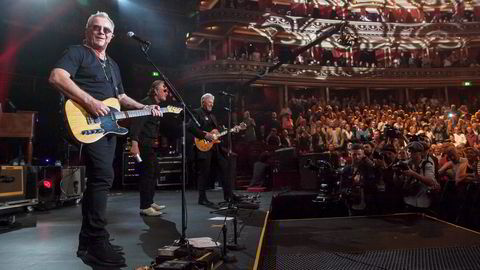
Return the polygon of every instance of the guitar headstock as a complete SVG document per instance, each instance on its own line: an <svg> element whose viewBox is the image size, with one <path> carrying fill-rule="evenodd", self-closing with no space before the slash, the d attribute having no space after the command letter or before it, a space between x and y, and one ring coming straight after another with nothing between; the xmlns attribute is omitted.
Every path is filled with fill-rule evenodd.
<svg viewBox="0 0 480 270"><path fill-rule="evenodd" d="M182 110L183 112L183 108L178 107L169 105L169 106L166 107L166 111L164 111L168 113L172 113L179 114Z"/></svg>

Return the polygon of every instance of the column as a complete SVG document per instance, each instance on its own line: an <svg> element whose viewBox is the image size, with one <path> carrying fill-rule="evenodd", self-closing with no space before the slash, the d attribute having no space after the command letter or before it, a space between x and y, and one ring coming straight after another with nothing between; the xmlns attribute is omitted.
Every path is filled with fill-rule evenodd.
<svg viewBox="0 0 480 270"><path fill-rule="evenodd" d="M228 53L227 57L230 57L228 56L232 55L232 48L231 39L230 35L227 39L227 53Z"/></svg>
<svg viewBox="0 0 480 270"><path fill-rule="evenodd" d="M448 88L448 87L449 86L445 86L444 89L444 94L446 103L449 104Z"/></svg>
<svg viewBox="0 0 480 270"><path fill-rule="evenodd" d="M202 95L206 93L206 84L204 83L202 83L201 87L202 93Z"/></svg>
<svg viewBox="0 0 480 270"><path fill-rule="evenodd" d="M407 88L405 88L405 100L406 98L405 102L406 104L409 100L409 89Z"/></svg>
<svg viewBox="0 0 480 270"><path fill-rule="evenodd" d="M212 44L210 38L208 41L208 55L207 60L210 60L211 59L212 51Z"/></svg>
<svg viewBox="0 0 480 270"><path fill-rule="evenodd" d="M385 48L383 48L384 56L384 64L385 68L388 67L388 58L387 49Z"/></svg>
<svg viewBox="0 0 480 270"><path fill-rule="evenodd" d="M366 89L366 94L367 104L370 105L370 90L368 86Z"/></svg>
<svg viewBox="0 0 480 270"><path fill-rule="evenodd" d="M284 95L283 99L284 105L289 103L287 102L289 101L288 98L289 97L288 90L288 85L284 85L283 89Z"/></svg>
<svg viewBox="0 0 480 270"><path fill-rule="evenodd" d="M326 103L328 104L330 100L330 92L329 87L326 87L325 89Z"/></svg>

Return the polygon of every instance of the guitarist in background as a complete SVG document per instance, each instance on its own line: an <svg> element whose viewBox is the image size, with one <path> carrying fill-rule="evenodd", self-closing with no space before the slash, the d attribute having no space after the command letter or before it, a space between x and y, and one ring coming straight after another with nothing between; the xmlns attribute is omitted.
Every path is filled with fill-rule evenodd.
<svg viewBox="0 0 480 270"><path fill-rule="evenodd" d="M216 207L216 205L207 199L206 192L210 178L210 173L214 167L218 172L217 174L223 182L222 183L225 201L238 200L237 196L233 194L231 179L227 178L228 168L228 162L226 157L227 153L217 144L215 144L208 152L199 151L194 145L195 151L194 149L196 160L196 171L198 175L197 182L199 193L198 204L207 206L208 207ZM220 128L215 117L212 113L212 109L214 104L214 95L207 93L201 97L201 107L194 110L192 110L200 124L198 128L191 120L188 126L188 130L197 138L212 141L216 139L212 130Z"/></svg>
<svg viewBox="0 0 480 270"><path fill-rule="evenodd" d="M115 61L106 54L106 50L113 37L114 24L106 12L98 12L88 18L85 31L85 39L83 45L70 46L55 65L49 77L49 82L62 93L79 104L93 116L105 116L111 110L101 101L112 97L117 97L123 107L135 109L151 109L154 116L163 116L157 105L145 105L135 101L124 93L119 68ZM93 143L85 145L86 169L88 180L86 184L86 189L83 194L82 209L82 225L79 237L79 244L77 254L84 262L110 267L122 267L125 263L125 258L118 253L123 249L119 246L113 245L109 242L110 235L105 227L107 223L106 219L107 195L114 179L113 162L116 144L116 136L110 134Z"/></svg>
<svg viewBox="0 0 480 270"><path fill-rule="evenodd" d="M160 122L158 118L150 116L149 117L137 118L133 121L130 130L130 135L132 139L132 146L130 152L133 156L138 155L144 160L138 164L139 166L140 180L139 184L140 198L140 214L148 216L159 216L162 214L161 210L165 208L165 206L156 204L153 200L155 193L155 185L156 185L154 177L157 158L153 147L158 137ZM147 97L141 100L142 104L153 105L157 105L162 102L166 101L168 94L168 89L163 80L157 80L152 83Z"/></svg>

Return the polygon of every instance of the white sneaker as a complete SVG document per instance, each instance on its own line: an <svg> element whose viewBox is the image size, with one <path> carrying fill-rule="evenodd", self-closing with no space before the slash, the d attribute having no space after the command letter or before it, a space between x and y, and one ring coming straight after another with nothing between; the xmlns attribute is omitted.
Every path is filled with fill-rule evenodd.
<svg viewBox="0 0 480 270"><path fill-rule="evenodd" d="M159 216L163 214L161 211L157 211L152 207L150 207L146 209L142 209L140 212L141 215L148 216Z"/></svg>
<svg viewBox="0 0 480 270"><path fill-rule="evenodd" d="M155 203L153 203L152 205L151 203L151 208L152 208L157 211L159 211L166 208L166 206L164 205L159 205Z"/></svg>

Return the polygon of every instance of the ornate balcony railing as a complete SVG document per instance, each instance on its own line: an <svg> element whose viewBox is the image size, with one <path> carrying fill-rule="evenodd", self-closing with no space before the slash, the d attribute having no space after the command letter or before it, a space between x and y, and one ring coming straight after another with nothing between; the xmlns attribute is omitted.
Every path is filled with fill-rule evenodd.
<svg viewBox="0 0 480 270"><path fill-rule="evenodd" d="M199 17L199 25L223 24L226 23L255 27L263 29L271 27L284 32L298 34L305 36L312 35L317 35L320 30L327 26L338 23L338 20L318 19L306 17L301 17L274 15L266 12L250 11L238 9L213 9L200 12ZM380 38L413 39L417 38L421 39L426 38L431 39L438 38L442 39L447 38L457 38L472 39L480 37L480 22L451 23L386 23L374 22L350 21L350 29L361 37L366 38Z"/></svg>
<svg viewBox="0 0 480 270"><path fill-rule="evenodd" d="M470 81L476 85L480 83L480 67L471 67L459 68L455 67L443 68L377 68L355 67L331 67L312 65L295 65L290 64L282 66L276 70L261 77L255 82L260 84L279 85L314 86L372 87L426 87L459 86L465 81ZM271 63L247 61L225 60L208 61L185 66L180 80L185 84L191 84L219 82L244 82L263 72Z"/></svg>

